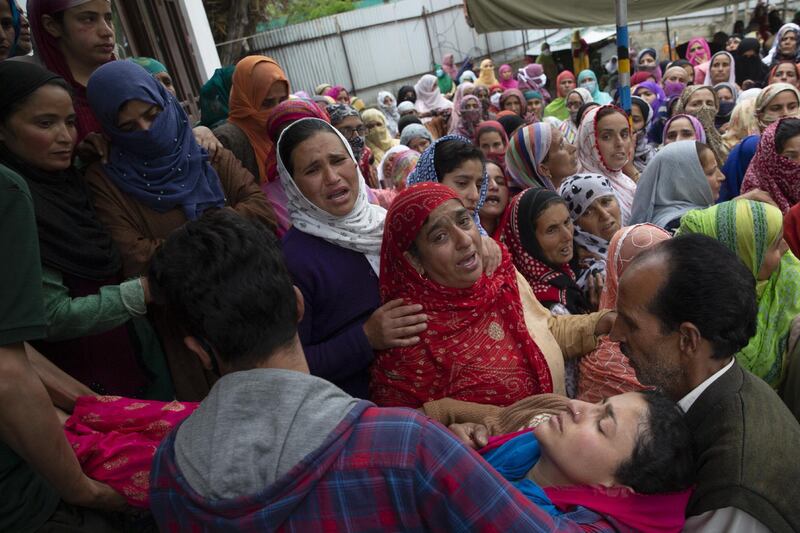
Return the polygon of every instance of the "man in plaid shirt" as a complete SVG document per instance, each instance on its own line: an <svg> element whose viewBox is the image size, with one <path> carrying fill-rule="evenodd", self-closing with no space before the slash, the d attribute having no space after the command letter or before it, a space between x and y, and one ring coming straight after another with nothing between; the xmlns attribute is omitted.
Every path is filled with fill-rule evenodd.
<svg viewBox="0 0 800 533"><path fill-rule="evenodd" d="M581 507L556 519L533 504L439 424L410 409L382 409L350 396L328 382L310 375L295 328L303 309L302 297L292 285L275 240L264 229L222 209L190 223L170 236L152 262L150 279L157 296L186 324L187 344L209 368L218 368L222 375L200 407L161 444L153 463L150 482L151 509L162 531L442 531L618 531L619 524Z"/></svg>

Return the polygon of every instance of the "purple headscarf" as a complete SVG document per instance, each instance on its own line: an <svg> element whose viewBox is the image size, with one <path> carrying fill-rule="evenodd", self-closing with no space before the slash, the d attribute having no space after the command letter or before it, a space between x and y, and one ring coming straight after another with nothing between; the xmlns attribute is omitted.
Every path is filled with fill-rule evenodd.
<svg viewBox="0 0 800 533"><path fill-rule="evenodd" d="M689 120L695 132L697 142L706 143L706 134L703 126L697 118L691 115L685 114L678 114L669 119L664 126L662 137L664 144L667 140L667 134L670 126L676 119L685 118Z"/></svg>
<svg viewBox="0 0 800 533"><path fill-rule="evenodd" d="M130 61L112 61L96 69L88 81L87 94L92 110L111 142L107 164L103 165L105 173L119 189L149 208L162 213L180 206L189 220L197 219L207 208L224 206L224 195L218 175L208 162L208 153L197 144L188 117L178 101L151 75L142 67ZM138 100L156 105L162 109L148 130L128 132L117 128L117 116L121 107L130 100Z"/></svg>
<svg viewBox="0 0 800 533"><path fill-rule="evenodd" d="M639 93L640 89L647 89L651 92L656 95L656 99L650 103L651 107L656 115L657 116L664 105L667 99L663 90L656 82L646 81L639 84L634 91L634 96L640 96Z"/></svg>
<svg viewBox="0 0 800 533"><path fill-rule="evenodd" d="M546 87L547 79L541 64L533 63L518 71L517 76L519 83L518 87L521 91L530 90L537 91L541 93L546 103L551 102L551 96Z"/></svg>

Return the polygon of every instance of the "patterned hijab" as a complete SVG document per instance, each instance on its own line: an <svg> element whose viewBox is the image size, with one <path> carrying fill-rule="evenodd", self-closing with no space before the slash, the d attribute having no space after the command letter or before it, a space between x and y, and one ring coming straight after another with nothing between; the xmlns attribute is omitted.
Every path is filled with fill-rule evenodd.
<svg viewBox="0 0 800 533"><path fill-rule="evenodd" d="M628 222L637 186L634 181L619 169L612 169L606 163L600 152L597 140L598 114L603 109L611 108L623 115L627 122L627 116L619 107L607 105L605 106L595 107L586 112L579 127L576 142L579 165L579 173L598 174L607 177L617 194L617 200L619 201L624 225Z"/></svg>
<svg viewBox="0 0 800 533"><path fill-rule="evenodd" d="M435 167L435 151L437 146L441 143L450 140L457 140L468 144L472 144L470 140L464 137L457 135L447 135L438 139L434 142L422 153L414 170L407 178L407 183L409 186L419 183L428 182L439 183L443 177L437 175ZM489 179L484 166L483 178L479 194L479 198L474 215L474 220L478 227L483 232L480 222L479 213L485 201L488 189L488 185Z"/></svg>
<svg viewBox="0 0 800 533"><path fill-rule="evenodd" d="M757 281L758 308L756 336L735 356L741 365L777 389L781 383L785 372L787 360L785 356L792 322L800 312L800 261L788 250L782 257L779 268L766 280ZM756 277L760 271L766 252L782 235L783 221L781 212L769 204L746 200L737 200L722 203L710 208L686 213L681 222L680 233L701 233L715 238L738 255Z"/></svg>
<svg viewBox="0 0 800 533"><path fill-rule="evenodd" d="M472 287L464 289L445 287L418 273L405 257L430 214L446 201L459 199L452 190L439 184L424 183L407 188L396 197L387 215L381 257L380 291L383 303L397 298L420 303L428 319L428 327L420 336L422 340L415 345L378 352L371 374L371 399L381 406L397 406L420 407L424 402L445 397L461 400L505 406L530 395L552 392L553 384L548 365L541 351L526 329L516 273L508 251L502 246L502 262L491 278L483 274Z"/></svg>
<svg viewBox="0 0 800 533"><path fill-rule="evenodd" d="M719 111L719 99L717 94L710 85L694 85L686 88L683 92L674 108L674 114L690 114L696 117L702 125L705 132L706 141L705 142L713 151L719 166L722 167L727 159L728 154L728 150L722 139L722 137L715 125L716 116ZM710 92L713 97L715 103L713 108L705 105L696 110L686 111L686 108L692 96L700 90L706 90Z"/></svg>
<svg viewBox="0 0 800 533"><path fill-rule="evenodd" d="M315 121L321 123L328 131L337 135L358 168L358 164L346 139L333 127L325 121L314 118L304 118L292 124L284 130L278 142L278 172L288 200L288 208L294 227L303 232L323 239L337 246L363 253L376 273L380 272L380 249L386 212L384 208L369 203L364 178L358 170L358 196L352 211L345 216L335 216L320 208L305 197L297 186L280 155L281 142L289 130L306 121Z"/></svg>
<svg viewBox="0 0 800 533"><path fill-rule="evenodd" d="M595 201L601 198L612 196L616 199L616 193L605 176L594 174L585 174L568 177L560 186L559 193L566 203L572 220L574 224L574 237L575 243L587 250L591 255L586 264L586 268L581 274L577 281L579 287L586 289L588 282L588 278L597 273L604 273L606 266L606 259L608 252L609 242L600 236L589 233L579 226L578 220Z"/></svg>
<svg viewBox="0 0 800 533"><path fill-rule="evenodd" d="M559 304L572 314L586 313L588 308L582 293L575 280L575 275L568 263L557 266L548 264L536 236L536 227L534 221L542 211L553 205L565 203L556 192L540 188L529 188L515 196L510 202L502 224L501 240L509 249L515 267L528 281L537 299L549 309Z"/></svg>
<svg viewBox="0 0 800 533"><path fill-rule="evenodd" d="M786 117L775 122L763 132L759 141L757 150L746 172L741 191L746 192L755 188L759 188L767 192L776 203L782 212L786 213L792 206L800 201L800 164L783 156L778 154L775 140L777 129Z"/></svg>
<svg viewBox="0 0 800 533"><path fill-rule="evenodd" d="M272 110L266 122L266 133L272 143L267 162L267 176L270 183L279 179L277 167L277 152L276 145L282 131L290 124L303 118L316 118L330 122L328 113L311 100L300 98L291 98L276 105Z"/></svg>
<svg viewBox="0 0 800 533"><path fill-rule="evenodd" d="M508 172L513 181L521 188L536 187L543 187L554 191L555 189L550 179L538 173L538 166L546 157L551 145L553 126L546 122L542 122L518 128L510 138L506 152L506 164Z"/></svg>
<svg viewBox="0 0 800 533"><path fill-rule="evenodd" d="M379 91L377 99L377 106L385 116L387 128L392 136L398 135L398 122L400 118L395 98L389 91ZM392 99L388 105L384 103L387 97L388 98Z"/></svg>
<svg viewBox="0 0 800 533"><path fill-rule="evenodd" d="M108 163L103 165L105 173L118 189L149 208L162 213L180 207L189 220L195 220L208 208L225 206L225 198L218 175L208 161L208 153L196 143L188 117L176 98L169 93L161 83L140 66L130 61L112 61L98 68L89 79L87 94L94 113L110 141ZM118 112L125 103L132 100L138 100L156 105L162 109L153 122L149 130L128 132L118 129Z"/></svg>
<svg viewBox="0 0 800 533"><path fill-rule="evenodd" d="M712 192L700 162L695 141L678 141L663 147L646 168L639 181L630 219L632 224L649 222L664 228L690 210L704 208L714 204Z"/></svg>
<svg viewBox="0 0 800 533"><path fill-rule="evenodd" d="M596 403L607 397L622 393L647 389L638 380L629 360L621 351L618 343L605 336L600 339L597 348L580 359L578 398L584 401ZM661 228L650 224L640 224L620 229L611 239L608 251L604 285L599 306L600 310L616 310L619 280L627 268L638 255L664 241L670 238L670 234Z"/></svg>
<svg viewBox="0 0 800 533"><path fill-rule="evenodd" d="M456 134L471 140L475 140L475 129L482 119L482 106L480 101L476 96L470 95L461 98L458 124L455 133ZM478 106L476 110L465 110L467 102L472 102Z"/></svg>

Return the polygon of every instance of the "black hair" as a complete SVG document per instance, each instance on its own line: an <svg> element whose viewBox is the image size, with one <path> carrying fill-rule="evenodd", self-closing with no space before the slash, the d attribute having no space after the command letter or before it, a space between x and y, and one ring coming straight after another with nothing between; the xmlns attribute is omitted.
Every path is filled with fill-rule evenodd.
<svg viewBox="0 0 800 533"><path fill-rule="evenodd" d="M513 134L517 129L525 124L524 119L518 115L515 114L511 115L505 115L501 117L497 118L497 122L499 122L503 127L508 137L511 138Z"/></svg>
<svg viewBox="0 0 800 533"><path fill-rule="evenodd" d="M298 145L316 134L323 132L335 133L330 125L321 120L302 120L288 126L283 133L278 144L278 149L280 157L290 174L294 175L292 156L294 151Z"/></svg>
<svg viewBox="0 0 800 533"><path fill-rule="evenodd" d="M642 494L653 494L683 491L695 483L696 471L692 448L691 433L684 418L684 414L680 407L662 393L654 391L644 391L640 393L648 404L647 421L641 424L632 455L618 467L614 477L618 484L627 486Z"/></svg>
<svg viewBox="0 0 800 533"><path fill-rule="evenodd" d="M667 269L666 277L648 306L648 310L660 320L662 334L668 334L677 330L682 322L692 323L700 332L703 338L711 343L714 358L723 359L730 357L745 347L756 332L756 316L757 310L755 277L734 252L713 238L700 234L684 234L664 242L638 256L634 263L656 254Z"/></svg>
<svg viewBox="0 0 800 533"><path fill-rule="evenodd" d="M401 117L398 121L398 133L401 134L404 128L411 124L422 124L422 121L418 117L413 114L408 114Z"/></svg>
<svg viewBox="0 0 800 533"><path fill-rule="evenodd" d="M73 89L63 78L57 77L51 79L39 86L28 94L12 103L11 103L0 112L0 123L6 124L8 120L13 115L23 108L37 90L42 87L49 86L54 86L62 88L73 98Z"/></svg>
<svg viewBox="0 0 800 533"><path fill-rule="evenodd" d="M409 101L415 103L417 98L416 91L413 86L406 85L401 87L398 91L396 100L398 105L405 101Z"/></svg>
<svg viewBox="0 0 800 533"><path fill-rule="evenodd" d="M232 370L248 370L267 359L276 350L287 345L295 338L297 330L297 312L295 292L277 240L273 233L257 221L250 221L227 209L215 209L175 230L155 254L150 265L148 277L155 301L166 306L169 312L183 324L186 333L210 345L213 350L212 358L218 357Z"/></svg>
<svg viewBox="0 0 800 533"><path fill-rule="evenodd" d="M775 141L776 153L780 153L783 152L786 143L792 138L800 134L800 119L796 118L784 118L776 128Z"/></svg>
<svg viewBox="0 0 800 533"><path fill-rule="evenodd" d="M462 165L465 161L472 160L478 160L484 165L485 159L483 152L474 144L456 139L450 139L437 143L434 155L434 168L437 176L440 181L446 175Z"/></svg>
<svg viewBox="0 0 800 533"><path fill-rule="evenodd" d="M490 126L485 126L481 129L480 133L476 138L476 143L479 143L480 136L481 136L485 133L496 133L500 135L502 140L504 137L505 130L501 131L501 130L493 126L489 125Z"/></svg>
<svg viewBox="0 0 800 533"><path fill-rule="evenodd" d="M578 110L576 116L576 121L579 126L585 114L588 110L592 108L601 105L595 102L588 102L581 105Z"/></svg>

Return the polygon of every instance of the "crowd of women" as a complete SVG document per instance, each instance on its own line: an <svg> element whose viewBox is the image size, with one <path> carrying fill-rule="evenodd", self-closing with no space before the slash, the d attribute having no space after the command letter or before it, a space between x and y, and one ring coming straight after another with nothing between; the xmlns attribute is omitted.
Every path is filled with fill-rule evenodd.
<svg viewBox="0 0 800 533"><path fill-rule="evenodd" d="M108 484L147 519L149 464L161 440L208 396L221 371L196 357L181 320L162 305L147 273L154 255L178 228L223 209L255 222L282 239L282 255L304 304L298 332L310 373L381 407L408 407L438 412L442 401L508 407L534 399L540 416L532 428L567 406L601 403L618 409L613 426L629 424L595 475L558 473L564 485L623 485L668 509L661 522L680 529L693 481L688 432L673 402L641 382L619 344L609 339L621 275L635 256L676 234L700 233L720 241L746 265L757 284L757 332L735 356L741 366L768 384L800 418L800 376L795 363L800 327L800 111L800 26L789 22L773 35L732 35L715 54L703 37L689 40L685 59L661 61L652 47L636 53L630 113L618 107L614 61L601 71L557 72L549 53L520 68L487 60L457 65L451 53L413 85L378 93L376 102L365 102L332 80L306 92L294 87L281 66L268 56L250 56L219 70L201 90L202 120L194 125L177 98L167 68L151 58L117 59L108 0L28 0L27 19L13 0L0 0L0 173L30 192L35 218L25 231L37 234L41 270L23 274L40 277L43 334L28 337L28 356L58 376L71 401L53 401L71 450L88 477ZM539 506L560 513L542 489L544 462L557 462L559 446L596 457L537 428L484 457L504 475L525 464L518 487ZM15 482L22 500L0 505L0 530L34 529L55 512L51 499L24 498L52 488L27 489L0 471L0 485ZM670 460L646 465L647 480L616 468L635 459L641 433L672 446ZM11 472L23 460L4 446L2 467ZM520 459L539 434L535 460ZM247 305L229 311L246 322ZM615 518L647 530L637 518ZM4 320L3 331L22 327Z"/></svg>

